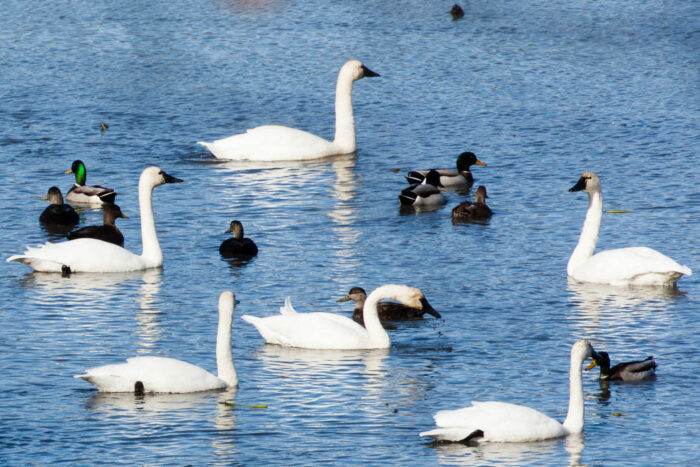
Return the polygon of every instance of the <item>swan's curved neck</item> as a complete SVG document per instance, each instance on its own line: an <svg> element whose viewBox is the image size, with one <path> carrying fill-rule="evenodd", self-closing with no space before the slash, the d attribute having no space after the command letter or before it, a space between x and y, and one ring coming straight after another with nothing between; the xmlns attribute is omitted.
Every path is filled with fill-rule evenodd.
<svg viewBox="0 0 700 467"><path fill-rule="evenodd" d="M352 101L352 92L353 78L348 74L344 74L342 68L337 82L335 101L335 108L336 124L334 144L341 148L341 153L346 154L355 152L356 148L356 141Z"/></svg>
<svg viewBox="0 0 700 467"><path fill-rule="evenodd" d="M595 249L602 217L602 194L599 190L589 193L589 204L584 224L579 239L578 243L569 260L567 267L567 274L572 275L574 270L592 256Z"/></svg>
<svg viewBox="0 0 700 467"><path fill-rule="evenodd" d="M237 386L238 382L237 374L234 367L231 346L231 332L233 313L231 303L228 310L220 310L219 315L219 321L217 337L216 352L218 377L227 383L229 387Z"/></svg>
<svg viewBox="0 0 700 467"><path fill-rule="evenodd" d="M365 301L363 311L363 318L365 327L368 333L369 343L371 348L386 348L390 347L390 339L379 319L377 306L379 301L384 298L396 299L395 297L387 295L383 287L380 287L372 292Z"/></svg>
<svg viewBox="0 0 700 467"><path fill-rule="evenodd" d="M562 426L570 433L578 433L583 430L584 420L584 409L581 367L584 359L578 354L572 354L570 365L570 395L568 412L565 420Z"/></svg>
<svg viewBox="0 0 700 467"><path fill-rule="evenodd" d="M158 267L162 265L163 261L162 252L158 241L153 212L152 203L152 194L154 185L143 179L139 181L139 204L141 220L142 248L142 258L148 267Z"/></svg>

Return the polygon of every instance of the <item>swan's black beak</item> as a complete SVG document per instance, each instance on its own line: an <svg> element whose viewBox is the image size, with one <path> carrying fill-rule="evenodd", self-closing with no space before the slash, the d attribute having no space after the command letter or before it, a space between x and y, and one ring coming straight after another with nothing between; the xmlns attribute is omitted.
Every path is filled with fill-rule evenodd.
<svg viewBox="0 0 700 467"><path fill-rule="evenodd" d="M424 297L420 299L422 306L422 310L427 313L437 318L441 318L441 315L431 306L427 300Z"/></svg>
<svg viewBox="0 0 700 467"><path fill-rule="evenodd" d="M572 192L585 190L586 186L586 180L587 179L582 176L578 181L573 187L569 189L569 192Z"/></svg>
<svg viewBox="0 0 700 467"><path fill-rule="evenodd" d="M163 175L166 184L167 183L176 183L183 182L183 180L172 176L163 171L161 171L162 176Z"/></svg>
<svg viewBox="0 0 700 467"><path fill-rule="evenodd" d="M366 66L362 65L363 75L363 77L379 77L380 75L378 73L374 72L368 68Z"/></svg>

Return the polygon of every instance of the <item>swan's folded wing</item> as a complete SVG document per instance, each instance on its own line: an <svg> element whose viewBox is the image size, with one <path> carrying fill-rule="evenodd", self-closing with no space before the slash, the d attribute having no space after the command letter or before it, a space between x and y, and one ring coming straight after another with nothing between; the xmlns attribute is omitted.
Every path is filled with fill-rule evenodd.
<svg viewBox="0 0 700 467"><path fill-rule="evenodd" d="M483 437L485 441L505 442L522 442L546 439L565 435L566 431L559 422L536 410L528 407L497 401L473 402L471 407L466 407L461 409L440 411L434 417L436 424L442 428L462 428L471 433L477 430L483 431Z"/></svg>

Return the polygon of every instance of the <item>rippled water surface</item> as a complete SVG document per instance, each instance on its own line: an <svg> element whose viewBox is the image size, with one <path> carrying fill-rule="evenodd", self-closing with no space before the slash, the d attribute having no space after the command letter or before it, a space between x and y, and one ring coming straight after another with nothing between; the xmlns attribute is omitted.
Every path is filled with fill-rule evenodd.
<svg viewBox="0 0 700 467"><path fill-rule="evenodd" d="M37 219L46 202L40 199L52 184L68 190L72 176L63 174L75 159L86 161L89 183L103 183L120 191L116 201L130 218L118 220L129 250L141 251L136 184L143 167L157 165L186 182L157 188L154 195L156 222L165 260L163 270L119 275L34 275L23 265L3 262L0 289L0 458L4 465L91 464L404 464L697 464L700 409L698 331L700 324L698 154L700 150L700 14L695 1L468 2L464 20L451 21L449 2L298 1L11 2L3 6L0 95L2 252L7 256L55 237L41 229ZM539 443L479 446L432 445L417 434L432 427L434 412L489 398L529 405L563 421L567 410L569 348L580 337L619 361L654 355L659 363L657 382L601 386L593 373L584 373L585 430L582 436ZM370 290L386 282L419 286L443 318L396 324L387 351L305 351L268 346L241 315L274 315L289 295L298 311L332 311L349 316L353 305L335 303L354 285ZM312 163L267 164L218 163L195 142L220 138L261 124L282 123L332 138L335 80L341 64L357 57L382 77L357 81L353 91L358 153ZM91 367L139 355L174 356L214 371L218 294L229 288L237 294L233 349L241 387L228 392L159 396L103 395L73 376ZM697 271L675 290L611 288L568 282L565 270L586 213L586 195L567 192L584 170L601 176L607 209L632 212L604 215L599 248L645 245L659 250ZM447 193L448 205L432 212L400 211L397 198L409 169L452 166L458 152L473 150L488 166L473 169L478 183L487 187L494 216L489 224L452 225L450 209L473 194ZM240 219L261 250L256 259L240 262L221 260L218 248L232 219ZM100 210L82 210L83 225L101 223Z"/></svg>

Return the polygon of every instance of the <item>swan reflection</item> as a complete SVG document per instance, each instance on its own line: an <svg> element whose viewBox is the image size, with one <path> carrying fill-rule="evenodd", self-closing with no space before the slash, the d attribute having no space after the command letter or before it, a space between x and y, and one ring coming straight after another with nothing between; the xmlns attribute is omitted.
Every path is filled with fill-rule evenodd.
<svg viewBox="0 0 700 467"><path fill-rule="evenodd" d="M668 316L665 311L669 303L685 295L675 287L622 287L590 283L582 283L569 278L567 288L570 293L569 300L575 312L570 318L577 322L579 327L584 330L587 336L594 337L605 330L609 331L631 325L636 334L651 332L652 328L663 324L667 325Z"/></svg>
<svg viewBox="0 0 700 467"><path fill-rule="evenodd" d="M514 443L485 443L474 445L446 442L433 442L428 444L436 450L440 464L463 465L477 465L487 463L494 463L506 465L539 464L547 464L549 459L556 456L562 445L569 455L569 466L580 466L581 453L584 447L582 434L574 434L562 439L553 439L536 442Z"/></svg>

